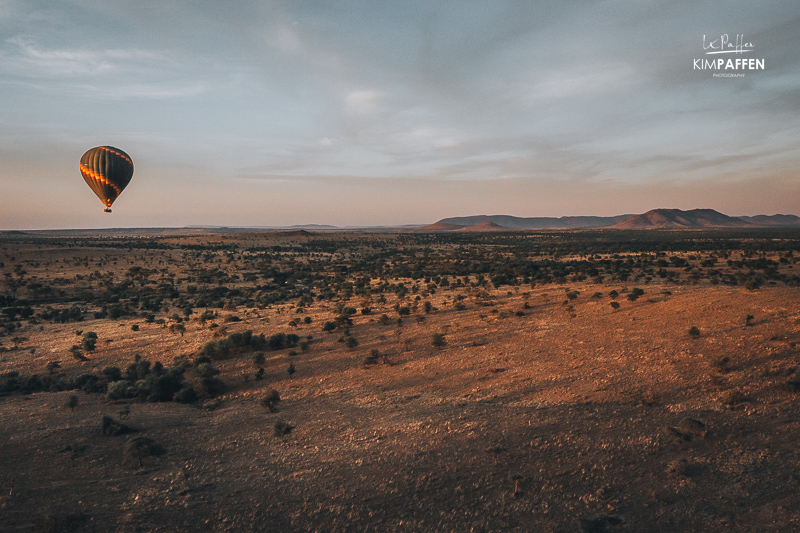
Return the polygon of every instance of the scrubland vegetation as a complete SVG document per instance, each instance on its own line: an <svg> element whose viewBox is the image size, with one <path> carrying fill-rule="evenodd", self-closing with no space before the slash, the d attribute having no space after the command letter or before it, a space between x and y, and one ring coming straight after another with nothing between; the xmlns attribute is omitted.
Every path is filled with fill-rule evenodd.
<svg viewBox="0 0 800 533"><path fill-rule="evenodd" d="M799 429L800 351L800 230L779 228L687 231L589 231L471 234L379 233L286 233L119 237L66 237L55 235L6 235L0 238L0 388L0 515L10 531L130 531L192 527L200 531L350 531L380 528L387 531L671 531L755 530L763 515L784 528L800 527L800 459L792 435Z"/></svg>

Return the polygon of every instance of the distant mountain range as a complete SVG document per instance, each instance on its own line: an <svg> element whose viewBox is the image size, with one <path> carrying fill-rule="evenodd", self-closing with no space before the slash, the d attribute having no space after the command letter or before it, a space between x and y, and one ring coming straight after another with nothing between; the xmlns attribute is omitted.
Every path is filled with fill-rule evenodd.
<svg viewBox="0 0 800 533"><path fill-rule="evenodd" d="M445 218L433 224L415 229L416 232L473 232L554 229L602 228L617 229L656 229L750 227L800 226L800 217L793 215L766 215L735 217L726 215L712 209L697 209L685 211L676 209L655 209L642 214L635 215L631 214L608 217L583 216L549 217L517 217L506 215L486 215Z"/></svg>
<svg viewBox="0 0 800 533"><path fill-rule="evenodd" d="M182 236L241 233L273 233L285 236L347 231L372 232L419 232L423 233L440 232L500 232L530 230L547 230L593 228L626 229L734 228L759 227L800 227L800 216L782 214L732 217L711 209L697 209L685 211L674 209L655 209L642 214L629 214L610 217L586 216L540 217L518 217L507 215L485 215L445 218L433 224L424 226L411 225L343 227L315 224L275 227L239 227L205 226L136 228L21 230L0 230L0 235L9 237L30 235L131 237L136 236Z"/></svg>

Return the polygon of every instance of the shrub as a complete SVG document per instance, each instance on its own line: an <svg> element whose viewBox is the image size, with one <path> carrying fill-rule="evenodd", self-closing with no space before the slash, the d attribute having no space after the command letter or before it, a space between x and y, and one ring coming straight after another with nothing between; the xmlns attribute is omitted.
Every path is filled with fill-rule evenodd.
<svg viewBox="0 0 800 533"><path fill-rule="evenodd" d="M612 309L616 311L616 310L620 308L620 304L618 302L614 301L613 301L609 303L611 304L609 305L613 308Z"/></svg>
<svg viewBox="0 0 800 533"><path fill-rule="evenodd" d="M332 331L336 329L337 325L335 322L331 321L326 321L323 326L323 331L328 332Z"/></svg>
<svg viewBox="0 0 800 533"><path fill-rule="evenodd" d="M367 366L377 364L380 353L377 348L373 348L368 356L362 361L363 366Z"/></svg>
<svg viewBox="0 0 800 533"><path fill-rule="evenodd" d="M136 437L127 442L122 453L124 457L123 462L134 459L138 462L139 467L142 467L142 459L152 456L160 456L167 452L163 447L151 439L146 437Z"/></svg>
<svg viewBox="0 0 800 533"><path fill-rule="evenodd" d="M267 392L266 392L261 401L261 405L266 408L271 412L275 412L277 404L281 401L280 395L278 391L274 389L271 389Z"/></svg>
<svg viewBox="0 0 800 533"><path fill-rule="evenodd" d="M743 393L738 390L730 389L725 391L721 394L720 399L724 405L735 405L742 402L746 401L747 397Z"/></svg>
<svg viewBox="0 0 800 533"><path fill-rule="evenodd" d="M268 337L267 344L270 350L278 350L284 348L286 343L286 335L283 333L278 333Z"/></svg>
<svg viewBox="0 0 800 533"><path fill-rule="evenodd" d="M288 434L296 427L283 420L279 419L274 424L274 435L277 437L282 437Z"/></svg>
<svg viewBox="0 0 800 533"><path fill-rule="evenodd" d="M252 360L253 366L257 368L262 367L265 363L265 354L262 352L257 352L253 355Z"/></svg>
<svg viewBox="0 0 800 533"><path fill-rule="evenodd" d="M729 365L730 361L730 357L725 356L718 358L714 359L711 363L714 368L718 371L722 373L726 373L730 371Z"/></svg>
<svg viewBox="0 0 800 533"><path fill-rule="evenodd" d="M431 338L432 345L437 348L443 348L447 343L446 339L444 335L440 333L434 333Z"/></svg>
<svg viewBox="0 0 800 533"><path fill-rule="evenodd" d="M300 338L298 335L291 333L292 334L287 334L285 337L285 344L287 348L292 348L298 345L299 340L300 342Z"/></svg>
<svg viewBox="0 0 800 533"><path fill-rule="evenodd" d="M198 396L193 387L186 385L179 390L175 393L173 397L173 401L180 403L193 403L198 400Z"/></svg>
<svg viewBox="0 0 800 533"><path fill-rule="evenodd" d="M201 354L213 359L218 360L227 358L230 351L230 347L227 338L215 341L209 341L204 344L200 351Z"/></svg>
<svg viewBox="0 0 800 533"><path fill-rule="evenodd" d="M91 352L96 349L97 335L95 332L84 332L82 338L82 342L81 347L87 352Z"/></svg>
<svg viewBox="0 0 800 533"><path fill-rule="evenodd" d="M70 408L74 412L74 408L78 405L78 397L75 395L69 395L64 405L64 406Z"/></svg>
<svg viewBox="0 0 800 533"><path fill-rule="evenodd" d="M643 290L639 288L635 288L627 295L627 299L632 302L637 300L640 296L644 295L644 290Z"/></svg>
<svg viewBox="0 0 800 533"><path fill-rule="evenodd" d="M121 372L115 367L108 367L103 371L109 382L105 390L107 399L112 401L135 398L142 398L152 402L161 402L174 401L186 403L192 403L200 397L208 397L216 395L225 390L225 384L215 377L219 372L212 366L208 357L199 356L191 366L176 358L176 365L165 369L160 362L152 364L137 354L133 362L127 369L125 379L121 379ZM190 382L186 383L184 374L188 366L191 371Z"/></svg>
<svg viewBox="0 0 800 533"><path fill-rule="evenodd" d="M787 381L787 385L791 390L796 391L800 391L800 370L797 370L791 378Z"/></svg>
<svg viewBox="0 0 800 533"><path fill-rule="evenodd" d="M688 333L691 337L696 338L700 336L700 331L697 327L693 326L688 330Z"/></svg>
<svg viewBox="0 0 800 533"><path fill-rule="evenodd" d="M71 381L68 388L79 389L87 393L100 393L105 392L105 387L97 376L93 374L82 374Z"/></svg>
<svg viewBox="0 0 800 533"><path fill-rule="evenodd" d="M101 431L103 435L116 436L136 431L128 426L116 421L112 418L107 416L102 416Z"/></svg>

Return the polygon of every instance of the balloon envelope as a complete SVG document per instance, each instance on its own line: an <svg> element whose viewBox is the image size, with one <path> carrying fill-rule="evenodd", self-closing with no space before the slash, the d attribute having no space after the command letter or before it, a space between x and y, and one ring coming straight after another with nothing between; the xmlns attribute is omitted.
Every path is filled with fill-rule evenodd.
<svg viewBox="0 0 800 533"><path fill-rule="evenodd" d="M91 149L84 153L80 161L80 171L85 181L103 203L107 206L106 211L110 212L111 205L121 193L131 180L134 168L131 158L123 151L117 148L109 146L99 146Z"/></svg>

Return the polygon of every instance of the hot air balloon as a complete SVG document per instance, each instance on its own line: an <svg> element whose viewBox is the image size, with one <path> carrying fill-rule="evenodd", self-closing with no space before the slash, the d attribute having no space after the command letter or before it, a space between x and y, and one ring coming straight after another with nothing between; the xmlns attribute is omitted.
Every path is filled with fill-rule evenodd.
<svg viewBox="0 0 800 533"><path fill-rule="evenodd" d="M131 180L134 168L131 158L123 151L117 148L109 146L100 146L91 149L84 153L80 161L80 170L84 180L106 206L105 212L111 212L111 205L121 193Z"/></svg>

